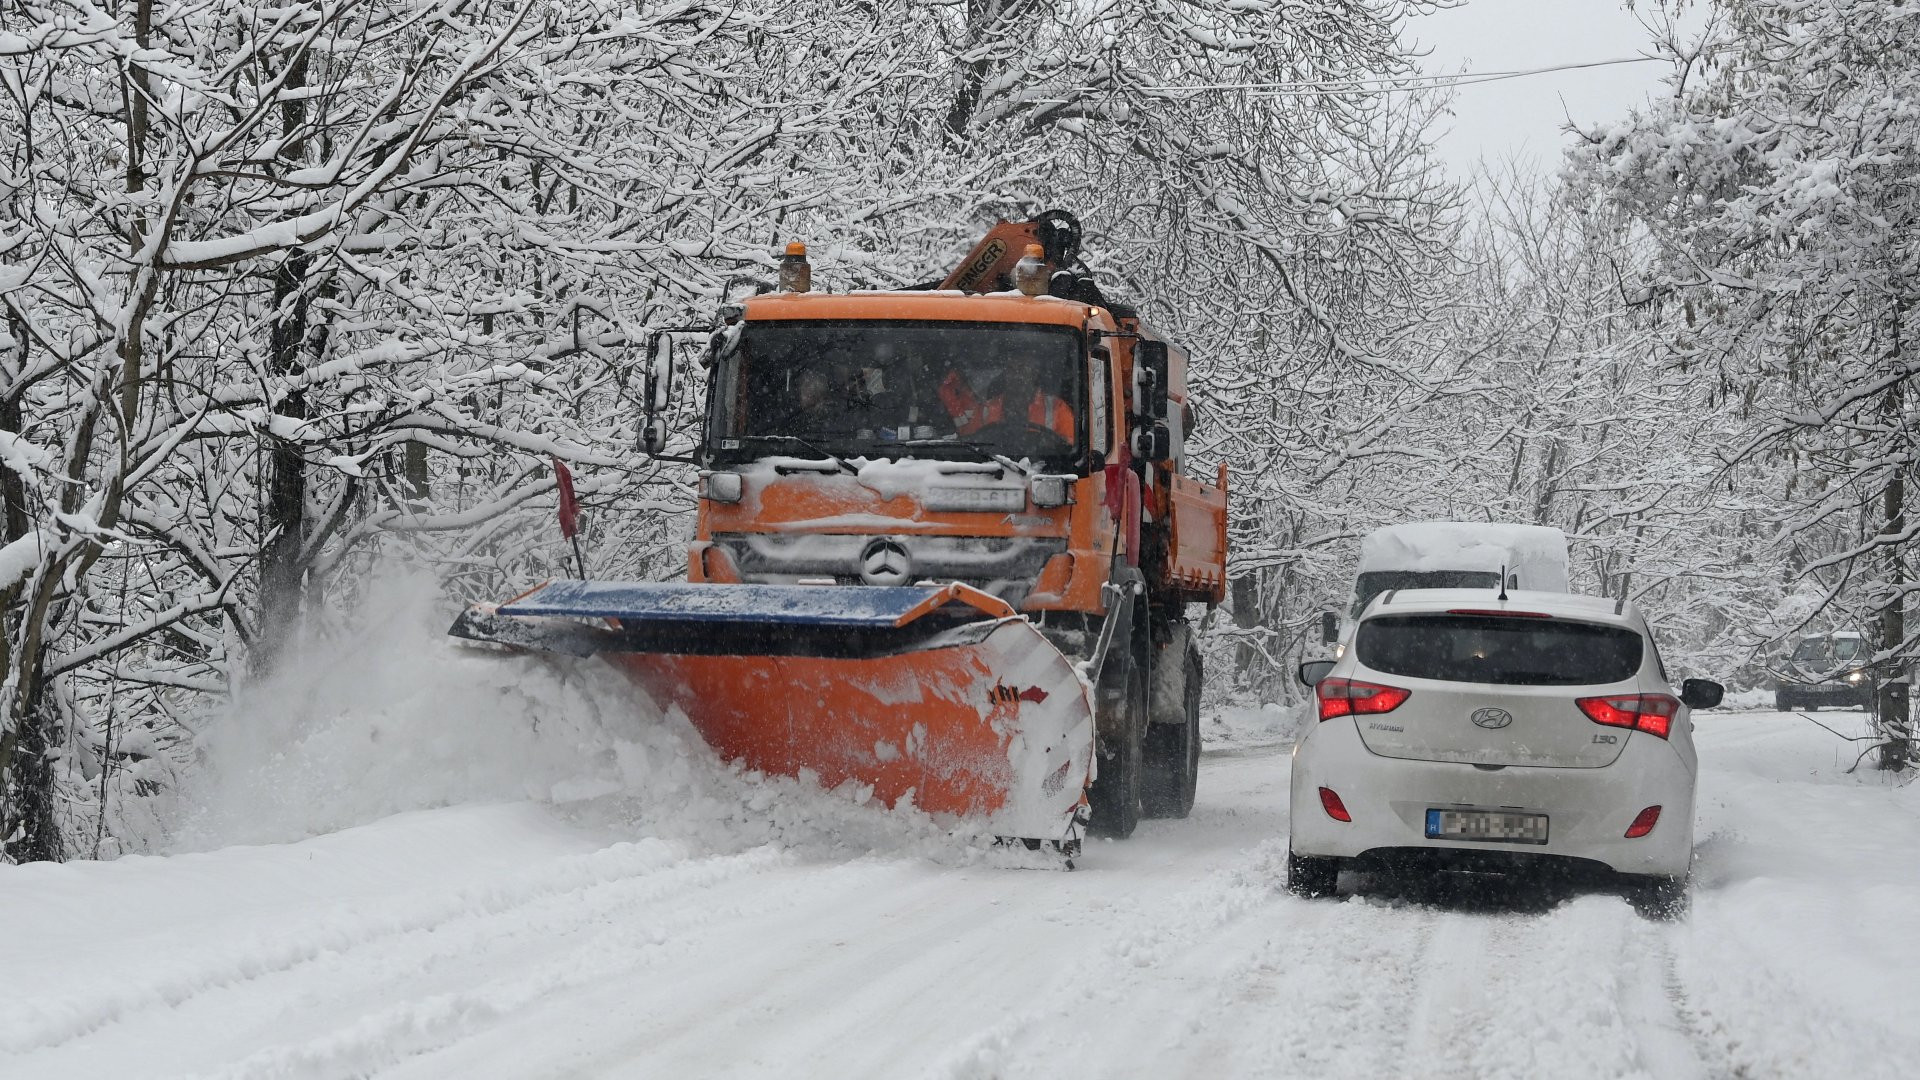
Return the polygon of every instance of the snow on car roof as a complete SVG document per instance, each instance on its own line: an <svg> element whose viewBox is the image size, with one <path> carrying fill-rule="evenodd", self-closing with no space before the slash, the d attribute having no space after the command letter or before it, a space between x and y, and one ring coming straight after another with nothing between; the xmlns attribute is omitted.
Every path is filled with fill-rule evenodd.
<svg viewBox="0 0 1920 1080"><path fill-rule="evenodd" d="M1370 606L1368 615L1379 615L1389 606L1396 613L1442 611L1460 608L1484 611L1540 612L1545 614L1629 625L1637 621L1638 614L1632 604L1620 599L1535 590L1508 590L1506 602L1499 600L1496 591L1488 588L1456 589L1403 589L1385 593Z"/></svg>

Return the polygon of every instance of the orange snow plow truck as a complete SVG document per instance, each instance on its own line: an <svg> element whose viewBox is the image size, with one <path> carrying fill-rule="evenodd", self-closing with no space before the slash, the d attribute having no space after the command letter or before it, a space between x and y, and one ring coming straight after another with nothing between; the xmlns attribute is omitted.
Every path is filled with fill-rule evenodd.
<svg viewBox="0 0 1920 1080"><path fill-rule="evenodd" d="M1082 831L1124 838L1142 817L1184 817L1195 801L1201 662L1185 617L1190 604L1221 602L1226 584L1226 468L1208 482L1186 474L1187 360L1125 305L1107 300L1078 261L1079 222L1055 211L1028 222L998 224L945 280L895 292L813 293L803 246L789 246L778 290L723 309L704 356L704 420L689 460L699 467L698 529L685 582L552 581L505 603L469 608L450 631L457 637L608 658L665 709L678 708L723 756L767 772L870 786L874 797L979 824L994 835L1076 849ZM672 340L664 330L650 342L642 445L661 457L675 378Z"/></svg>

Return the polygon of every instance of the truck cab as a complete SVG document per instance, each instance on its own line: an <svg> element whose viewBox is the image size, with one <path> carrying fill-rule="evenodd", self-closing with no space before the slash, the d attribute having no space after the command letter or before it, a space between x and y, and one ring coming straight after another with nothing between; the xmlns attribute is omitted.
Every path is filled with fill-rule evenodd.
<svg viewBox="0 0 1920 1080"><path fill-rule="evenodd" d="M697 535L689 551L690 581L724 583L871 585L958 581L994 594L1024 613L1101 613L1116 561L1142 571L1169 603L1217 602L1225 587L1225 501L1223 485L1185 476L1186 356L1143 325L1132 311L1049 295L916 290L841 294L775 293L750 298L715 339L708 368L703 429L693 458L702 470Z"/></svg>

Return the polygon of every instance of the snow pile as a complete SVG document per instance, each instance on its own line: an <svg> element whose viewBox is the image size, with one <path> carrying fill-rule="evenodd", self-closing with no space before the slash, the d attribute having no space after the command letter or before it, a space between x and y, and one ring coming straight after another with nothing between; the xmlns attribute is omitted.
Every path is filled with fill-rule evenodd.
<svg viewBox="0 0 1920 1080"><path fill-rule="evenodd" d="M1201 729L1205 748L1210 751L1237 751L1276 746L1289 746L1295 741L1308 714L1309 703L1303 701L1290 706L1272 702L1257 704L1229 704L1203 713Z"/></svg>
<svg viewBox="0 0 1920 1080"><path fill-rule="evenodd" d="M329 833L403 812L466 804L533 801L618 840L652 836L679 842L688 855L734 852L769 843L805 851L884 851L946 859L975 857L978 838L954 832L909 807L888 811L855 785L828 793L805 781L746 772L722 762L678 712L665 716L610 666L595 660L519 655L463 645L444 635L452 616L429 577L395 572L382 580L349 639L316 648L267 682L249 688L209 723L201 746L207 763L199 786L186 793L173 849L186 852L247 843L281 843Z"/></svg>

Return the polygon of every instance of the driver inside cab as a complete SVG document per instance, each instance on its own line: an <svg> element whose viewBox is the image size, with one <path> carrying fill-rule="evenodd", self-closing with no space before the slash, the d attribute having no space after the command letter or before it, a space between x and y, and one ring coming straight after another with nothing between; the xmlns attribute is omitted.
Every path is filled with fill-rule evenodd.
<svg viewBox="0 0 1920 1080"><path fill-rule="evenodd" d="M826 368L807 368L794 375L793 406L782 419L783 423L803 418L807 427L818 432L852 433L856 428L872 427L871 412L876 404L870 386L873 380L868 371L844 362L837 362Z"/></svg>
<svg viewBox="0 0 1920 1080"><path fill-rule="evenodd" d="M938 396L955 423L959 435L968 436L986 427L1009 422L1048 429L1071 443L1075 436L1075 420L1071 407L1061 398L1040 388L1033 367L1011 363L1001 372L995 394L984 402L979 401L965 377L958 370L950 371L939 387Z"/></svg>

